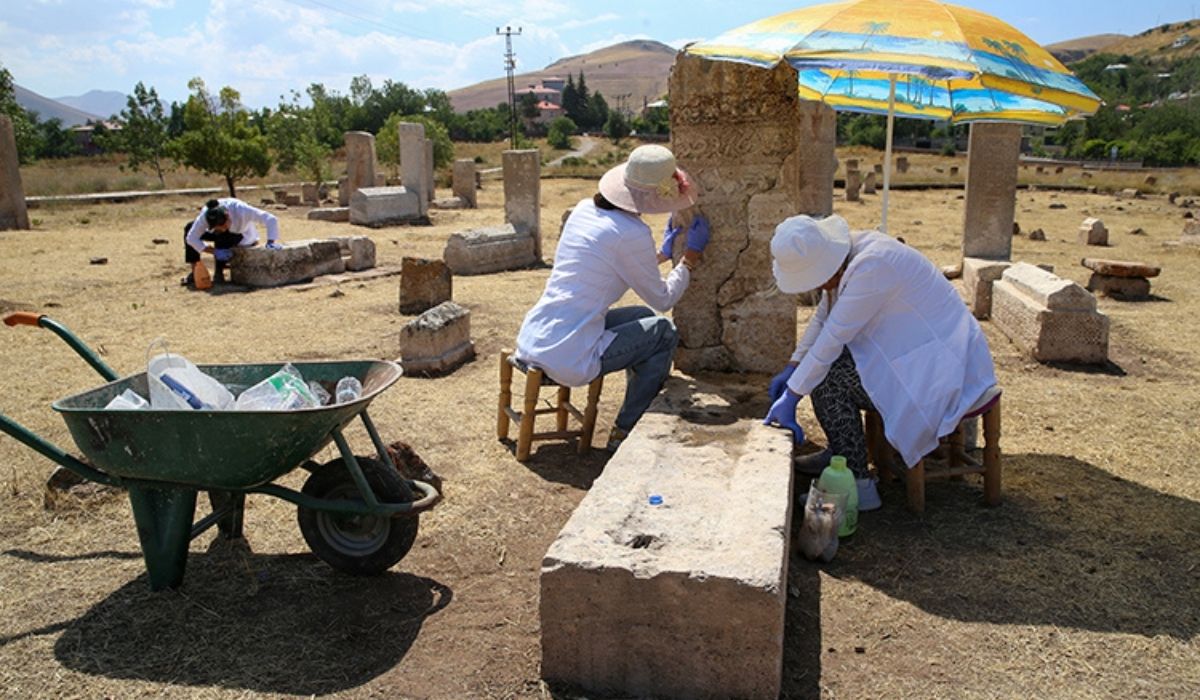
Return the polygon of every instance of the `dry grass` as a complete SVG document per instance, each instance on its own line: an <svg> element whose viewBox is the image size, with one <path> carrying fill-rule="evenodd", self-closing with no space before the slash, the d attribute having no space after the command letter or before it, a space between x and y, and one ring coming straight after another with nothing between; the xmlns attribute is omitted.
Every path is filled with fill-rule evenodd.
<svg viewBox="0 0 1200 700"><path fill-rule="evenodd" d="M1083 255L1145 260L1165 266L1150 303L1099 301L1112 320L1111 367L1100 373L1042 366L1027 360L989 324L985 325L1004 387L1005 505L992 511L977 508L978 484L935 484L924 520L908 515L895 488L884 489L885 509L863 517L860 533L826 566L792 563L784 683L786 697L1195 697L1200 691L1200 466L1200 436L1194 428L1200 345L1197 251L1162 247L1179 236L1183 214L1160 197L1124 203L1103 194L1021 193L1017 211L1023 229L1044 228L1048 242L1014 238L1014 258L1055 265L1061 275L1084 282ZM548 272L543 269L455 279L454 298L469 307L479 359L438 380L405 377L371 406L385 439L406 439L447 480L447 500L426 516L414 551L386 577L354 580L335 573L308 553L288 503L251 496L246 515L249 550L218 543L209 533L193 543L185 585L177 592L149 593L128 504L120 494L100 495L45 511L41 487L52 465L7 437L0 438L0 690L3 697L169 697L224 698L331 694L343 697L546 697L538 672L538 570L545 550L605 462L599 451L579 460L567 446L547 444L524 466L494 436L497 352L512 342L523 313L537 299ZM175 350L201 363L396 356L399 330L396 277L312 289L203 294L180 289L179 228L200 202L175 198L130 204L43 208L36 231L0 233L0 309L42 310L69 325L123 374L143 367L148 341L165 334ZM71 441L50 402L99 383L96 375L49 332L21 328L0 330L0 379L7 388L0 410L63 447ZM957 261L962 209L956 190L895 193L892 230L942 265ZM373 230L381 265L398 265L402 255L438 257L449 232L502 219L501 188L489 182L476 212L435 212L433 227ZM593 181L554 179L543 182L543 229L552 255L562 210L593 191ZM1112 233L1112 250L1083 249L1073 231L1085 215L1102 216ZM282 213L286 239L348 233L348 227L304 221L295 209ZM878 221L876 197L859 204L836 203L856 227ZM606 384L600 425L608 425L621 399L621 381ZM355 428L350 441L365 451L365 435ZM93 256L108 256L107 266L88 265ZM820 436L810 413L801 422Z"/></svg>

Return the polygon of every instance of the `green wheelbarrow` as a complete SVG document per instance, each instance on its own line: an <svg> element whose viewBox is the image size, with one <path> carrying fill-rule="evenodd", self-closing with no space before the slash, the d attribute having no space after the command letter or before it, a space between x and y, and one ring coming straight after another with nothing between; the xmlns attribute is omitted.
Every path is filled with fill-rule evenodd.
<svg viewBox="0 0 1200 700"><path fill-rule="evenodd" d="M374 575L386 571L406 555L416 539L419 514L433 506L440 495L431 484L402 478L366 410L371 401L400 378L401 370L393 361L292 362L308 381L318 381L330 389L342 376L355 376L364 387L360 399L317 408L282 411L160 410L105 410L107 403L127 389L149 396L146 373L121 378L67 328L43 315L16 312L4 318L5 324L39 326L55 332L109 382L103 386L59 400L51 406L62 415L74 441L87 462L77 459L0 413L0 430L51 460L89 480L123 488L128 492L151 587L154 591L181 585L191 540L215 525L226 538L242 538L245 496L253 492L278 497L297 505L300 530L313 553L336 569L356 575ZM201 370L227 386L251 387L277 371L281 364L200 365ZM355 418L360 418L377 451L374 458L355 456L341 430ZM272 482L299 466L311 472L300 492ZM332 440L342 457L321 465L309 460ZM208 492L213 512L194 521L198 491Z"/></svg>

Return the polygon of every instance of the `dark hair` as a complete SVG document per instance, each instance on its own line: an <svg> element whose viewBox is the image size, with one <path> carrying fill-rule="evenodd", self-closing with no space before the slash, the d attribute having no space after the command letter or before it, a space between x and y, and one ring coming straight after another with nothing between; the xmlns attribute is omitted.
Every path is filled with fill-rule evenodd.
<svg viewBox="0 0 1200 700"><path fill-rule="evenodd" d="M215 198L206 202L205 220L210 227L214 227L222 225L227 221L228 217L227 209L218 202Z"/></svg>
<svg viewBox="0 0 1200 700"><path fill-rule="evenodd" d="M603 194L597 192L593 197L594 205L599 209L607 211L621 211L631 213L608 200Z"/></svg>

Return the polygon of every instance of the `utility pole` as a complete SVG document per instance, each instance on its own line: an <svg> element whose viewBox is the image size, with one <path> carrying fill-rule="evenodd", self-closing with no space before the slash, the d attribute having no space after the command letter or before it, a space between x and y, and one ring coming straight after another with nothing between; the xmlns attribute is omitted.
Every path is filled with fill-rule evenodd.
<svg viewBox="0 0 1200 700"><path fill-rule="evenodd" d="M502 32L500 28L496 28L496 34L505 36L506 42L505 65L507 76L508 101L510 112L510 140L512 149L517 149L517 120L515 98L514 72L515 68L515 56L512 46L512 35L520 36L523 28L519 27L515 32L507 25Z"/></svg>

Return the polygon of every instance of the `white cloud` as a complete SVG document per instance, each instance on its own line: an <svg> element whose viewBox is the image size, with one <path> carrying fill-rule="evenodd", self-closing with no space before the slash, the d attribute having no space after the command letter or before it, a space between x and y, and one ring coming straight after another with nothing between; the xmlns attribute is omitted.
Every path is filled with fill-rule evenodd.
<svg viewBox="0 0 1200 700"><path fill-rule="evenodd" d="M587 53L616 44L636 40L655 40L647 34L637 33L639 34L618 34L602 38L584 45L579 49L578 53Z"/></svg>
<svg viewBox="0 0 1200 700"><path fill-rule="evenodd" d="M568 30L572 30L603 23L605 23L621 19L620 15L613 13L607 13L587 19L574 19L564 22L559 25L561 29Z"/></svg>

